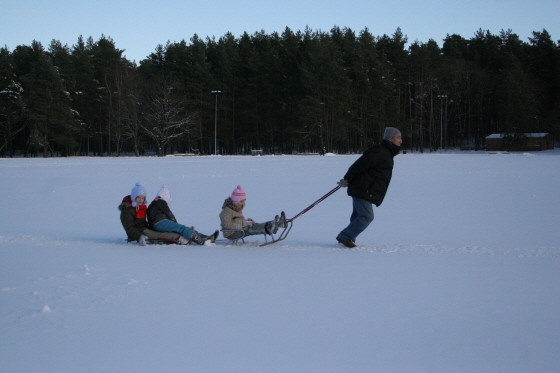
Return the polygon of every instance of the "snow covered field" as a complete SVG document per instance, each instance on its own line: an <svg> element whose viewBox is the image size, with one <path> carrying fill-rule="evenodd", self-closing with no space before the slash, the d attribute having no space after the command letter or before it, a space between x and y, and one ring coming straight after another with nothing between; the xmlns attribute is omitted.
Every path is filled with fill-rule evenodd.
<svg viewBox="0 0 560 373"><path fill-rule="evenodd" d="M240 184L248 194L245 216L263 222L284 210L291 218L332 189L357 156L307 156L24 159L0 159L0 366L4 373L43 372L466 372L560 372L560 152L489 154L479 152L398 155L395 159L393 180L383 206L374 209L375 221L357 240L359 247L350 251L335 243L335 236L348 222L352 203L345 190L339 191L296 220L287 240L261 248L262 237L252 237L242 246L228 246L224 241L204 246L140 246L125 243L117 206L138 180L145 184L150 202L163 183L168 186L174 199L171 207L180 222L207 233L219 228L219 213L224 199Z"/></svg>

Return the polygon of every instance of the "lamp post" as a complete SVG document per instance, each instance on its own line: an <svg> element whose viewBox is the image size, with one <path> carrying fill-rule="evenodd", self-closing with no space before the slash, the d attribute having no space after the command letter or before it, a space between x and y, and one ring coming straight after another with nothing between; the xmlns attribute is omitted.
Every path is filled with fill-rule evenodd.
<svg viewBox="0 0 560 373"><path fill-rule="evenodd" d="M210 92L213 94L215 94L215 132L215 155L217 155L217 96L222 92L218 90L214 90Z"/></svg>
<svg viewBox="0 0 560 373"><path fill-rule="evenodd" d="M438 99L439 97L441 100L440 119L440 153L443 149L443 99L448 97L446 96L448 95L438 95Z"/></svg>
<svg viewBox="0 0 560 373"><path fill-rule="evenodd" d="M323 127L322 129L323 121L323 111L322 109L326 103L320 102L321 111L320 128L320 133L321 147L321 151L319 152L323 153L323 156L326 152L326 151L323 140Z"/></svg>

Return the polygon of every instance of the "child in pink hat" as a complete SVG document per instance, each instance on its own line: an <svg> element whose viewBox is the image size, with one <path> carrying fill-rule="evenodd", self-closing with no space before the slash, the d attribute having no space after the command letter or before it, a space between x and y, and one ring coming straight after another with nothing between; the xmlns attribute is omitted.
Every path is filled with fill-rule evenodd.
<svg viewBox="0 0 560 373"><path fill-rule="evenodd" d="M246 219L242 212L245 206L246 200L246 194L240 184L224 202L220 216L222 230L225 238L232 240L238 239L249 235L266 234L274 234L279 230L277 229L286 227L286 221L285 214L282 210L280 217L277 214L273 220L263 223L257 223L251 218Z"/></svg>

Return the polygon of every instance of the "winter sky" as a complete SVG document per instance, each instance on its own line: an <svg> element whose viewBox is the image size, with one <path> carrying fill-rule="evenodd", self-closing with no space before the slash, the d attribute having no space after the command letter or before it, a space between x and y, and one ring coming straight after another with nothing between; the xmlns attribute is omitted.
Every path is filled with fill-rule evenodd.
<svg viewBox="0 0 560 373"><path fill-rule="evenodd" d="M471 38L478 29L488 30L494 34L510 29L524 41L532 36L532 31L548 30L554 41L560 40L560 0L477 0L450 1L432 0L388 0L384 1L364 0L295 0L273 1L251 0L199 0L181 1L161 0L157 1L139 0L134 1L116 0L77 1L69 0L38 1L34 0L0 0L0 46L7 47L11 52L17 45L30 45L33 40L40 41L46 49L53 38L69 46L74 45L81 34L86 40L91 35L95 41L103 35L112 38L119 49L125 49L124 55L130 60L140 61L154 51L157 45L189 39L195 34L202 38L211 37L219 38L229 32L238 37L244 32L251 34L263 30L268 34L275 32L282 33L287 26L293 31L302 31L307 27L313 30L329 31L333 26L346 27L358 32L367 27L374 36L391 35L399 26L409 41L426 42L432 38L440 44L447 34L458 34L465 38Z"/></svg>

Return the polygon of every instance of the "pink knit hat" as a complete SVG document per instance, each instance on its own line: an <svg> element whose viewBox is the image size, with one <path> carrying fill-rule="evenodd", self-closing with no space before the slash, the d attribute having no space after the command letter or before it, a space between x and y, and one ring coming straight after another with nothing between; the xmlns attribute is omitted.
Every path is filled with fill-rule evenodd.
<svg viewBox="0 0 560 373"><path fill-rule="evenodd" d="M245 192L240 185L233 191L233 192L231 196L232 201L236 204L242 200L246 199L246 194Z"/></svg>

